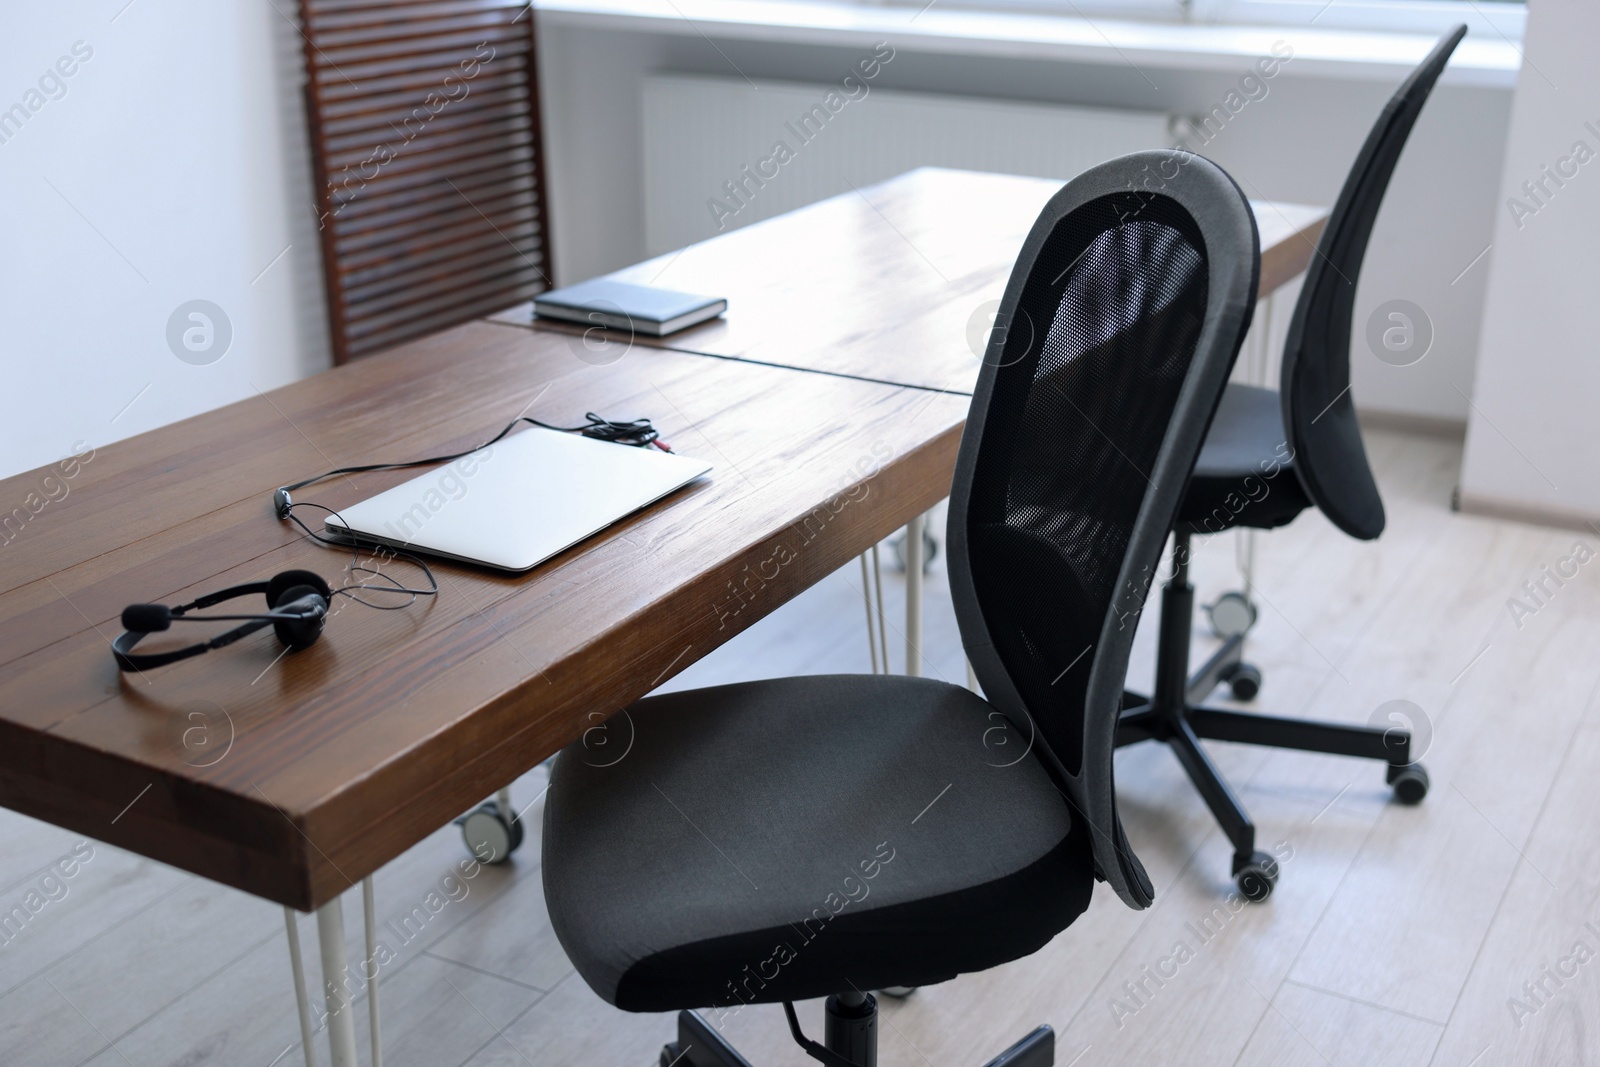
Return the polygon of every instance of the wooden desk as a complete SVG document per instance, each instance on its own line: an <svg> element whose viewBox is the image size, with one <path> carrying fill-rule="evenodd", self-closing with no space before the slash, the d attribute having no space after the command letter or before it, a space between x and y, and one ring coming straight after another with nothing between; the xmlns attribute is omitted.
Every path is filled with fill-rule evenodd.
<svg viewBox="0 0 1600 1067"><path fill-rule="evenodd" d="M580 361L563 335L475 323L97 451L60 501L48 504L0 556L0 804L301 910L322 904L609 715L837 568L946 495L966 407L964 398L644 348L605 368ZM129 602L176 603L220 587L306 567L340 584L348 555L309 543L271 513L272 488L334 467L454 451L484 441L523 409L550 422L578 422L583 412L652 417L677 450L715 463L710 477L518 577L440 563L441 595L402 611L380 612L343 602L312 649L284 657L269 628L226 649L146 673L120 677L107 647ZM415 474L391 472L330 481L296 495L338 508ZM38 489L42 471L0 481L0 500L20 503ZM184 737L199 721L216 732L201 759Z"/></svg>
<svg viewBox="0 0 1600 1067"><path fill-rule="evenodd" d="M730 306L724 317L661 340L638 335L634 343L969 394L977 376L979 351L1021 245L1047 199L1062 187L1059 181L924 167L857 192L852 191L613 273L608 278L727 297ZM1256 201L1262 256L1260 294L1265 297L1307 268L1329 212L1321 207ZM495 321L557 332L573 329L532 319L530 303L491 316Z"/></svg>

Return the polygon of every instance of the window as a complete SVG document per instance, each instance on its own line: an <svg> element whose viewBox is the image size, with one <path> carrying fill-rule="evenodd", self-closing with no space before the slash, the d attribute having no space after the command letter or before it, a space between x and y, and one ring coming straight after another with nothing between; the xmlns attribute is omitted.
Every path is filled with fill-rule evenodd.
<svg viewBox="0 0 1600 1067"><path fill-rule="evenodd" d="M1331 0L1213 0L1193 0L1180 6L1193 9L1190 17L1197 21L1302 26L1313 26L1329 29L1360 29L1420 33L1441 33L1450 26L1466 22L1470 34L1521 40L1527 5L1521 0Z"/></svg>
<svg viewBox="0 0 1600 1067"><path fill-rule="evenodd" d="M1465 22L1471 34L1520 42L1526 15L1526 0L934 0L943 10L980 8L1031 14L1052 13L1071 17L1145 19L1169 21L1315 27L1332 30L1373 30L1409 33L1440 33L1453 24ZM858 2L928 7L927 0L859 0Z"/></svg>

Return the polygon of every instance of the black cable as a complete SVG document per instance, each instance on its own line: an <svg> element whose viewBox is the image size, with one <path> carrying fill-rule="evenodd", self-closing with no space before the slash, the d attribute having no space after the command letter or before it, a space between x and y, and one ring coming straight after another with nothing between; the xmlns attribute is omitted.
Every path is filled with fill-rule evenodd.
<svg viewBox="0 0 1600 1067"><path fill-rule="evenodd" d="M336 469L277 489L274 494L274 508L278 519L292 521L313 541L327 546L352 549L350 573L371 575L386 584L370 584L364 579L333 590L333 595L343 595L360 604L380 610L397 610L410 606L419 596L437 596L438 582L427 562L419 556L364 538L345 527L346 532L338 538L320 535L293 513L296 507L312 507L344 521L337 511L315 503L292 501L291 492L336 476L407 468L451 462L493 445L501 440L522 422L553 431L578 433L595 439L638 447L654 446L670 453L670 446L661 441L649 418L615 422L590 412L585 414L588 422L578 427L556 427L527 416L519 416L483 445L454 454L402 462L371 464ZM421 569L428 582L427 589L407 587L394 578L362 563L362 548L412 562ZM365 591L406 594L407 600L394 604L378 604L362 598L358 593Z"/></svg>
<svg viewBox="0 0 1600 1067"><path fill-rule="evenodd" d="M353 601L378 610L398 610L410 606L419 596L437 596L438 582L428 563L417 555L395 549L377 542L365 540L352 531L348 536L348 540L332 538L319 534L306 525L292 510L297 507L311 507L325 512L343 521L339 513L322 505L309 502L296 502L289 505L288 511L283 517L299 526L306 536L316 542L336 548L350 548L352 552L352 563L349 570L352 574L365 573L382 579L387 585L371 585L364 581L344 585L331 591L333 595L345 595ZM421 569L429 584L427 589L403 586L396 578L361 563L361 548L385 553L412 562ZM357 592L368 591L406 593L407 600L394 604L379 604L363 599Z"/></svg>
<svg viewBox="0 0 1600 1067"><path fill-rule="evenodd" d="M293 506L287 494L335 476L415 467L450 462L464 457L499 442L519 423L524 422L545 429L561 432L574 432L599 440L639 447L653 445L670 453L670 446L659 440L659 434L648 419L621 421L607 420L591 412L585 414L589 422L578 427L557 427L527 416L515 418L499 433L480 446L453 454L402 462L371 464L336 469L280 488L275 492L275 508L280 518L288 518L287 509Z"/></svg>

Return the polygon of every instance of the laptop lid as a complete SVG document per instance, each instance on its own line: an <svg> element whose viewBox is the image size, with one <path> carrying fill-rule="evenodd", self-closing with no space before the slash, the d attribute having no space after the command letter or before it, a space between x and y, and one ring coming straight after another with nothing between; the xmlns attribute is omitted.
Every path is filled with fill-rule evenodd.
<svg viewBox="0 0 1600 1067"><path fill-rule="evenodd" d="M329 535L340 539L351 531L372 542L514 572L525 571L712 470L708 463L650 448L633 447L540 428L531 428L328 516L323 523Z"/></svg>

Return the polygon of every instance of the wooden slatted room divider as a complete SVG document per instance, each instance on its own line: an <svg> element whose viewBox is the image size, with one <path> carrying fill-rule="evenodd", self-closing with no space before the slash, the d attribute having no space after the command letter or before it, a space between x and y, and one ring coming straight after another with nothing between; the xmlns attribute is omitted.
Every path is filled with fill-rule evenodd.
<svg viewBox="0 0 1600 1067"><path fill-rule="evenodd" d="M306 96L334 359L341 363L518 303L549 287L551 272L532 13L528 5L484 0L299 0L307 77Z"/></svg>

